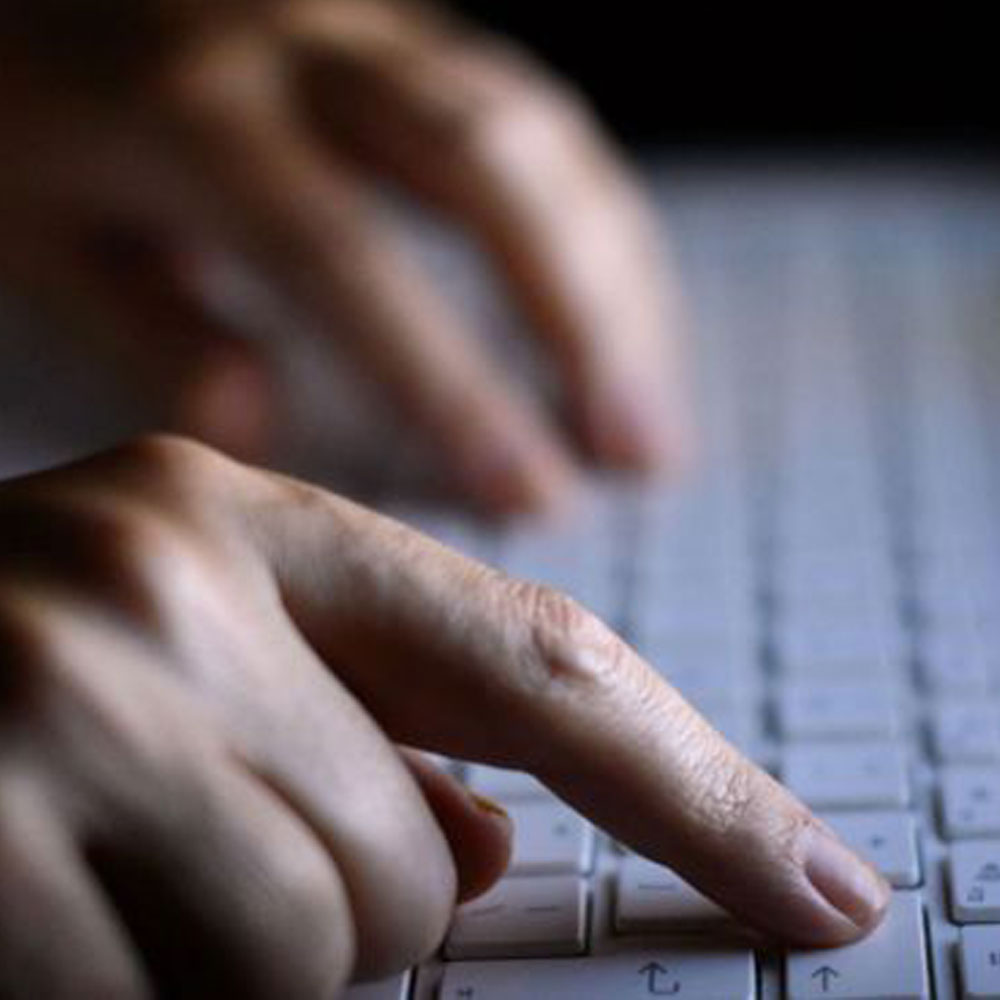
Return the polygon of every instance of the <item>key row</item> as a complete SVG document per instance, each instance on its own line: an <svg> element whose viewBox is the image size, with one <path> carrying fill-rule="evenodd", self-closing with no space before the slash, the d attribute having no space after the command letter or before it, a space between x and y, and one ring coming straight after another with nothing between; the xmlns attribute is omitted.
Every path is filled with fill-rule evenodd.
<svg viewBox="0 0 1000 1000"><path fill-rule="evenodd" d="M752 1000L758 995L755 956L748 946L707 940L669 943L660 948L622 951L574 958L450 962L446 966L439 995L442 1000L517 1000L536 995L551 1000L600 1000L661 995L695 996L707 1000ZM923 915L919 893L896 892L885 921L864 941L831 950L790 952L783 961L787 1000L804 1000L891 996L900 1000L928 1000L930 993Z"/></svg>

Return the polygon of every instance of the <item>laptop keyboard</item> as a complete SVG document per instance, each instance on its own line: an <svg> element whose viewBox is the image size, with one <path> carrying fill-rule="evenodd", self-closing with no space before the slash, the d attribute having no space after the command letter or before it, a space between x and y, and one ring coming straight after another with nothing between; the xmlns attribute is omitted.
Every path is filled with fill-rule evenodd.
<svg viewBox="0 0 1000 1000"><path fill-rule="evenodd" d="M948 213L910 212L902 195L872 202L812 192L785 214L776 235L758 201L735 211L718 199L673 212L693 305L704 461L693 481L674 488L599 481L572 523L490 532L449 515L407 512L421 528L510 572L564 589L613 624L738 747L782 780L879 868L895 889L888 918L873 935L847 948L786 953L756 947L721 909L669 871L616 846L530 776L463 762L441 762L473 788L503 803L514 819L516 838L510 873L486 895L460 907L439 957L400 979L348 990L357 1000L460 1000L681 998L1000 998L1000 538L995 514L1000 455L993 441L1000 411L1000 246L973 206Z"/></svg>

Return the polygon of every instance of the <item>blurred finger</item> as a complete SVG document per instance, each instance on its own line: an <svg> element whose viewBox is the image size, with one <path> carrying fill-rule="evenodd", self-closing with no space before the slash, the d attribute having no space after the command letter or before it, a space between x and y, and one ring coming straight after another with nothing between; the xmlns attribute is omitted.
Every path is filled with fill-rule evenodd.
<svg viewBox="0 0 1000 1000"><path fill-rule="evenodd" d="M244 337L210 303L199 283L204 254L200 249L179 245L151 231L127 225L75 226L65 219L62 226L48 229L35 254L25 252L18 266L17 284L52 320L83 334L136 393L162 411L166 428L189 434L239 457L259 460L267 453L280 418L281 395L273 368L260 346Z"/></svg>
<svg viewBox="0 0 1000 1000"><path fill-rule="evenodd" d="M115 997L132 1000L154 996L127 936L74 846L65 839L58 821L32 795L18 795L8 774L4 776L0 801L0 896L5 902L0 911L0 996L11 998L64 1000Z"/></svg>
<svg viewBox="0 0 1000 1000"><path fill-rule="evenodd" d="M237 996L251 998L330 995L351 976L355 935L350 901L334 863L309 827L277 796L233 766L204 759L197 774L180 786L161 775L151 777L162 788L169 788L169 809L162 802L123 803L112 825L91 836L89 860L128 928L160 995L194 997Z"/></svg>
<svg viewBox="0 0 1000 1000"><path fill-rule="evenodd" d="M586 441L604 462L643 467L682 463L692 441L684 387L679 296L671 272L655 243L649 211L637 184L577 99L512 50L465 29L380 13L381 3L303 7L298 30L308 88L322 118L370 161L393 173L475 229L507 278L511 288L558 359L567 380L570 405Z"/></svg>
<svg viewBox="0 0 1000 1000"><path fill-rule="evenodd" d="M231 101L222 101L219 108L201 107L192 115L190 144L212 191L223 203L234 245L263 267L267 277L328 331L337 331L357 358L384 384L402 412L438 445L461 485L492 509L544 508L560 502L573 476L562 446L525 398L503 380L468 337L459 321L367 201L358 183L342 165L322 158L298 130L281 102L234 110Z"/></svg>
<svg viewBox="0 0 1000 1000"><path fill-rule="evenodd" d="M482 879L482 870L496 863L495 858L476 859L476 849L498 851L469 816L457 817L478 840L466 844L460 858L453 858L441 827L396 748L291 627L283 610L243 603L242 613L257 623L250 641L228 654L242 669L220 675L209 668L203 694L219 711L242 750L246 764L301 818L335 861L350 901L357 934L355 973L365 976L385 974L417 962L438 946L446 930L456 896L456 862L470 863L472 879ZM449 790L436 784L438 804Z"/></svg>

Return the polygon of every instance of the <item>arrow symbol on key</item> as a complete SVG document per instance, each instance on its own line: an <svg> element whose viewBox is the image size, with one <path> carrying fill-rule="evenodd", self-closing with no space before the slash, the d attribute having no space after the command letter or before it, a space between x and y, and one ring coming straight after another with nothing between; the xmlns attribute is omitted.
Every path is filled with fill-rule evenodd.
<svg viewBox="0 0 1000 1000"><path fill-rule="evenodd" d="M639 974L646 977L647 993L654 995L674 995L680 992L681 984L675 980L668 985L662 984L661 977L666 976L669 970L655 961L646 964L638 970Z"/></svg>
<svg viewBox="0 0 1000 1000"><path fill-rule="evenodd" d="M830 980L834 978L840 978L839 972L830 966L822 966L814 971L811 976L812 979L820 978L821 988L824 993L828 992L830 988Z"/></svg>

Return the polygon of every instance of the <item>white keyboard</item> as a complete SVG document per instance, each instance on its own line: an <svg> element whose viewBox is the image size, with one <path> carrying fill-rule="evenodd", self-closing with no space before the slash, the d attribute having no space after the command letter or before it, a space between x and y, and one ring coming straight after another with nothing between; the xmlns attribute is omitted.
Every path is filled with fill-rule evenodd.
<svg viewBox="0 0 1000 1000"><path fill-rule="evenodd" d="M996 206L886 188L883 200L819 187L772 204L765 193L745 203L725 195L687 201L673 212L696 321L704 464L696 480L676 490L600 482L572 525L493 534L450 516L419 515L416 523L448 542L515 574L561 587L610 621L734 743L784 781L875 863L896 890L889 917L869 939L831 952L757 951L723 911L669 871L623 851L528 776L460 762L445 763L472 786L506 804L517 826L510 874L486 895L461 907L440 955L398 980L350 989L349 998L375 1000L610 1000L657 997L917 1000L1000 999L1000 508L1000 215Z"/></svg>

